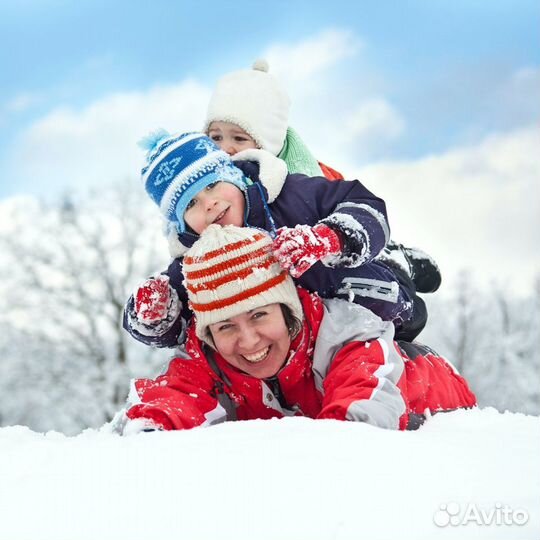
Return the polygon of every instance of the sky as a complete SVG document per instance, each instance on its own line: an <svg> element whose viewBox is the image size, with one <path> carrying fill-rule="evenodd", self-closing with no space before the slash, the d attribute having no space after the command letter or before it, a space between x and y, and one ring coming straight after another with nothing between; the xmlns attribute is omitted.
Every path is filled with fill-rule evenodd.
<svg viewBox="0 0 540 540"><path fill-rule="evenodd" d="M461 268L470 267L484 285L499 279L515 291L527 294L539 269L540 198L532 196L540 178L539 150L540 86L540 3L533 1L413 1L407 2L237 1L233 2L141 1L7 0L0 3L0 202L25 194L52 200L67 190L81 190L129 178L139 190L138 178L143 156L136 142L159 126L174 132L200 129L213 84L226 72L250 67L256 58L267 58L271 72L280 78L292 98L291 122L318 158L342 172L346 178L359 178L386 201L394 240L421 247L435 256L450 284Z"/></svg>
<svg viewBox="0 0 540 540"><path fill-rule="evenodd" d="M0 475L2 479L0 537L11 540L68 540L173 538L239 540L295 539L378 540L520 540L540 537L540 459L540 418L521 414L501 413L489 408L436 414L417 431L402 432L382 429L363 423L295 418L233 422L181 431L145 433L122 437L107 432L108 425L99 431L89 429L74 438L55 432L39 434L21 426L0 428Z"/></svg>

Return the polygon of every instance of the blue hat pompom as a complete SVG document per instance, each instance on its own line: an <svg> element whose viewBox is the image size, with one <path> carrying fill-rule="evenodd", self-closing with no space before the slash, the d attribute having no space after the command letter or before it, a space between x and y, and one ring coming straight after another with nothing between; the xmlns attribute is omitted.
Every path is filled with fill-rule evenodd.
<svg viewBox="0 0 540 540"><path fill-rule="evenodd" d="M140 139L140 141L136 144L141 148L149 153L156 149L161 141L165 140L171 136L169 132L161 128L157 130L152 132Z"/></svg>

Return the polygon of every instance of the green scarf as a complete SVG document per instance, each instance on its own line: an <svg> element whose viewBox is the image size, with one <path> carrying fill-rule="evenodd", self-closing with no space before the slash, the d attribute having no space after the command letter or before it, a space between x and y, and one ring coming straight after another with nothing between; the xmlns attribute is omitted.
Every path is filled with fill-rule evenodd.
<svg viewBox="0 0 540 540"><path fill-rule="evenodd" d="M289 173L301 173L310 176L324 176L318 163L305 144L293 128L287 127L287 133L283 147L277 157L285 161Z"/></svg>

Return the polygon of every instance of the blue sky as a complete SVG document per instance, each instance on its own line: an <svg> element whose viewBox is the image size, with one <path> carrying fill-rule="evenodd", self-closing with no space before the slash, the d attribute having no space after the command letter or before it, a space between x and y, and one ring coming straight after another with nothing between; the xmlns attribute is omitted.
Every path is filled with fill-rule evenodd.
<svg viewBox="0 0 540 540"><path fill-rule="evenodd" d="M24 193L52 199L65 190L98 186L127 176L136 182L142 157L135 141L159 126L178 132L201 127L206 103L217 77L231 70L249 67L256 58L268 57L271 71L282 79L292 98L291 122L320 159L344 172L346 177L359 177L387 200L394 227L435 246L448 229L456 229L455 247L447 242L446 250L462 250L461 237L472 229L465 221L449 222L457 204L466 206L459 214L478 221L475 238L462 260L474 258L475 243L514 242L519 231L501 230L500 203L514 198L522 203L517 190L531 190L538 182L538 170L529 156L538 152L538 122L540 113L540 4L536 1L411 1L407 2L281 1L198 2L194 1L10 0L0 1L0 200ZM539 230L535 204L527 197L523 207L515 204L505 220L519 215L525 230ZM425 213L431 236L410 216ZM537 267L537 259L529 262L529 278ZM490 265L499 260L494 249Z"/></svg>
<svg viewBox="0 0 540 540"><path fill-rule="evenodd" d="M40 117L59 107L82 108L112 92L143 91L157 84L172 84L190 76L211 87L220 73L247 66L273 43L296 43L331 28L349 32L362 42L362 53L335 64L328 74L336 80L336 95L343 101L365 93L381 93L414 128L384 149L384 157L415 157L453 145L493 130L514 128L539 110L530 93L500 107L502 87L519 69L540 65L540 4L532 1L500 1L332 2L298 1L250 2L122 1L101 1L24 0L0 3L0 64L1 68L0 103L0 167L14 138ZM17 192L18 188L2 175L0 196ZM24 189L32 190L32 185L23 179ZM357 74L363 75L359 89Z"/></svg>

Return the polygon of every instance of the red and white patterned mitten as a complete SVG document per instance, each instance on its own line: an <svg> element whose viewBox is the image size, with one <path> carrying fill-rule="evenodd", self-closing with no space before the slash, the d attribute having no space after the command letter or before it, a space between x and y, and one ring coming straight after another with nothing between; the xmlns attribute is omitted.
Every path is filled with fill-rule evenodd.
<svg viewBox="0 0 540 540"><path fill-rule="evenodd" d="M299 277L318 261L341 253L342 247L339 235L332 229L324 224L319 224L312 227L305 225L298 225L293 228L283 227L279 229L273 243L274 254L284 269L288 269L293 277Z"/></svg>
<svg viewBox="0 0 540 540"><path fill-rule="evenodd" d="M154 324L166 318L168 314L168 309L170 300L169 277L164 275L159 275L158 277L147 279L137 290L135 296L135 311L139 321L146 324Z"/></svg>

